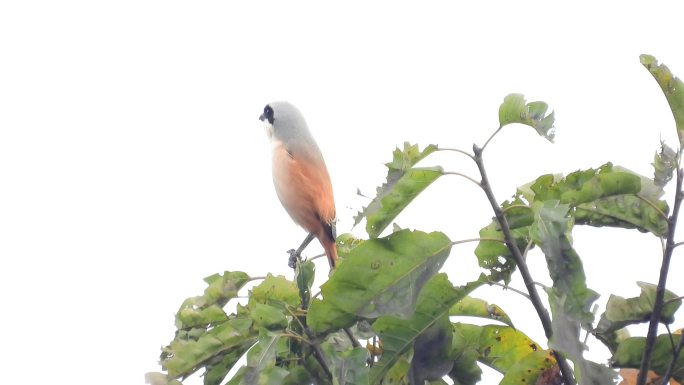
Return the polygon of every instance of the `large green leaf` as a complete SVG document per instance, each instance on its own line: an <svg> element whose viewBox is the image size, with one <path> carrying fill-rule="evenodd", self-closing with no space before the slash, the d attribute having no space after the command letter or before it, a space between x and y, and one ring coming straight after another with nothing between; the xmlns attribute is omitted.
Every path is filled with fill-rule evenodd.
<svg viewBox="0 0 684 385"><path fill-rule="evenodd" d="M478 359L480 355L480 336L482 332L482 326L458 323L452 324L453 331L452 354L454 361L454 365L448 376L453 380L455 385L475 385L481 380L482 370L477 364Z"/></svg>
<svg viewBox="0 0 684 385"><path fill-rule="evenodd" d="M323 343L322 348L326 359L329 364L329 368L332 373L334 385L369 385L369 370L366 364L368 356L368 351L364 348L354 348L342 351L337 351L331 344Z"/></svg>
<svg viewBox="0 0 684 385"><path fill-rule="evenodd" d="M252 319L234 318L219 325L200 335L197 340L175 340L163 350L161 362L162 367L167 370L169 376L175 378L188 376L202 366L205 362L222 353L242 349L246 346L251 345L257 340L257 334L252 327Z"/></svg>
<svg viewBox="0 0 684 385"><path fill-rule="evenodd" d="M296 284L282 276L275 276L268 274L266 278L258 285L253 288L250 292L250 299L247 307L255 306L258 303L281 307L290 306L294 307L299 306L300 302L299 291Z"/></svg>
<svg viewBox="0 0 684 385"><path fill-rule="evenodd" d="M579 170L564 177L550 174L539 177L532 183L519 187L518 193L530 203L537 201L557 200L570 206L576 223L594 226L607 226L627 228L635 228L641 231L648 231L661 236L667 231L667 221L665 215L669 210L666 202L659 199L663 191L652 180L623 168L608 163L596 169Z"/></svg>
<svg viewBox="0 0 684 385"><path fill-rule="evenodd" d="M421 384L425 381L432 381L439 380L451 370L454 364L452 354L453 329L448 314L445 314L436 319L434 323L422 332L415 340L413 344L413 354L410 367L409 375L411 384Z"/></svg>
<svg viewBox="0 0 684 385"><path fill-rule="evenodd" d="M418 338L447 315L451 306L475 288L483 284L480 280L459 288L454 288L447 278L446 274L441 273L432 278L425 286L420 294L415 312L411 318L403 319L392 316L384 316L377 319L373 325L374 330L383 342L383 353L381 359L372 368L370 374L371 384L379 384L382 378L401 356L411 349Z"/></svg>
<svg viewBox="0 0 684 385"><path fill-rule="evenodd" d="M614 367L639 368L646 341L646 337L630 337L619 343L618 347L611 360L611 365ZM673 344L677 345L683 336L664 334L657 336L655 343L651 361L650 369L659 374L664 374L672 360L673 354ZM676 362L673 374L673 378L680 382L684 382L684 354L680 354Z"/></svg>
<svg viewBox="0 0 684 385"><path fill-rule="evenodd" d="M657 286L655 285L643 282L638 282L641 292L639 297L625 298L611 294L606 306L606 311L602 314L599 322L594 332L600 340L604 342L613 352L617 346L617 339L616 332L628 325L638 323L649 322L655 301L656 290ZM682 303L681 299L673 300L679 297L667 289L664 296L664 300L666 304L663 308L661 315L661 322L668 324L674 322L674 317L675 313Z"/></svg>
<svg viewBox="0 0 684 385"><path fill-rule="evenodd" d="M484 300L467 296L452 306L449 312L449 316L463 316L476 317L494 320L501 322L509 326L513 326L512 322L508 315L498 306L494 304L490 304Z"/></svg>
<svg viewBox="0 0 684 385"><path fill-rule="evenodd" d="M248 275L242 272L232 272L226 271L223 275L217 274L207 277L204 280L208 285L202 296L190 297L184 301L176 315L176 327L179 329L186 329L209 325L215 323L224 321L228 318L222 308L226 305L229 300L235 298L239 290L251 279Z"/></svg>
<svg viewBox="0 0 684 385"><path fill-rule="evenodd" d="M286 358L289 351L288 339L279 333L273 333L262 329L259 338L258 343L251 348L247 354L247 365L243 366L226 385L281 385L289 373L286 369L276 366L276 357Z"/></svg>
<svg viewBox="0 0 684 385"><path fill-rule="evenodd" d="M336 317L350 314L365 318L376 318L382 315L389 314L406 317L412 313L415 307L417 297L426 281L439 270L449 254L451 247L451 242L443 233L435 232L429 234L418 231L402 230L385 238L368 240L354 247L334 271L330 279L321 286L324 301L314 300L308 314L307 320L310 327L317 333L327 331L330 326L349 327L356 321L354 317L345 317L346 323L340 323L325 313L333 312Z"/></svg>
<svg viewBox="0 0 684 385"><path fill-rule="evenodd" d="M393 154L393 161L386 164L388 171L385 183L377 189L376 196L367 207L355 217L355 225L359 223L362 219L366 217L366 230L371 238L376 238L412 200L433 182L444 173L441 167L413 168L416 163L438 149L433 145L428 146L421 152L417 145L404 144L404 150L396 149Z"/></svg>
<svg viewBox="0 0 684 385"><path fill-rule="evenodd" d="M562 204L552 199L542 202L536 201L532 206L535 219L530 232L533 240L544 252L553 286L547 290L548 297L553 318L552 323L553 334L549 344L552 348L563 353L575 363L576 378L583 378L585 384L607 384L612 382L615 375L601 366L586 360L583 356L584 347L580 340L580 328L590 329L594 318L590 307L598 297L597 293L586 286L586 279L581 261L571 244L571 231L573 220L568 216L570 204Z"/></svg>
<svg viewBox="0 0 684 385"><path fill-rule="evenodd" d="M659 64L656 58L650 55L640 55L641 64L648 69L661 88L669 104L674 117L678 136L680 143L680 148L684 148L684 84L679 78L675 77L669 69L664 64Z"/></svg>
<svg viewBox="0 0 684 385"><path fill-rule="evenodd" d="M553 141L554 135L553 131L554 117L554 111L547 115L548 106L546 103L539 101L527 103L523 95L519 94L510 94L505 97L499 109L499 115L500 127L513 123L519 123L527 125L534 128L538 134L550 141Z"/></svg>

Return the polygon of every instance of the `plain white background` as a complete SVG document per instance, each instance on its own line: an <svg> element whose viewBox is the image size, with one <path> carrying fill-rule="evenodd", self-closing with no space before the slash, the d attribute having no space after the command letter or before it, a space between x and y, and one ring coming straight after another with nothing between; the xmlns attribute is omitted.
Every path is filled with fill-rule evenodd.
<svg viewBox="0 0 684 385"><path fill-rule="evenodd" d="M375 2L201 2L155 1L77 2L4 1L0 6L0 277L3 382L12 383L47 381L80 384L143 383L143 373L158 370L159 348L173 338L173 316L183 299L203 291L202 277L226 270L244 270L255 277L270 272L290 276L285 250L297 246L305 234L292 223L276 199L270 178L269 146L258 117L267 101L286 99L300 106L325 155L334 184L340 231L363 235L362 225L352 230L352 217L366 202L356 191L371 195L381 182L393 148L406 141L466 149L485 140L498 125L497 108L506 94L516 92L549 103L556 112L556 144L548 143L527 126L508 126L487 149L487 165L499 201L511 196L516 187L546 173L569 172L611 161L650 177L652 158L661 138L675 147L674 121L657 84L639 62L639 53L650 53L684 77L684 54L680 18L684 8L679 2L573 2L566 4L542 2ZM625 230L577 228L574 245L583 258L589 286L603 294L600 304L611 294L638 295L637 280L656 282L660 261L660 242L653 236ZM467 180L451 176L440 179L396 219L401 227L443 231L453 240L472 238L492 217L483 194ZM487 287L475 294L500 304L533 339L545 341L531 306L514 293ZM457 285L477 277L479 273L472 251L474 244L455 247L444 269ZM423 162L476 176L474 165L454 153L433 155ZM682 295L683 256L676 252L671 270L670 289ZM537 280L549 283L541 254L530 254ZM593 343L588 356L602 362L609 356ZM325 260L319 260L319 276L327 273ZM488 372L488 384L500 378ZM523 288L517 278L511 286ZM308 254L320 252L318 244Z"/></svg>

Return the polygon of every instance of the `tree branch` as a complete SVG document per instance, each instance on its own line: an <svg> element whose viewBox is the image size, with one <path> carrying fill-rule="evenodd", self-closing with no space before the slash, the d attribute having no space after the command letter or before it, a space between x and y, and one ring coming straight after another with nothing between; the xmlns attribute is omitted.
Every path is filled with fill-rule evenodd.
<svg viewBox="0 0 684 385"><path fill-rule="evenodd" d="M653 310L651 314L645 347L637 379L637 385L645 385L647 376L654 347L658 327L664 305L664 296L671 258L676 244L674 243L675 231L679 212L684 196L684 191L682 191L682 186L684 179L684 169L678 168L677 173L676 192L673 211L668 220L668 230L665 250L663 254L663 257Z"/></svg>
<svg viewBox="0 0 684 385"><path fill-rule="evenodd" d="M511 252L518 268L521 274L533 305L541 322L546 338L551 339L553 333L552 331L551 320L547 310L544 306L522 254L516 244L507 220L494 195L485 170L482 154L484 149L491 139L499 131L498 129L481 149L474 144L473 149L475 155L474 160L480 173L482 180L480 183L488 199L502 230L507 246ZM575 380L570 367L568 363L562 355L558 352L554 351L553 353L556 358L560 370L566 385L575 385Z"/></svg>

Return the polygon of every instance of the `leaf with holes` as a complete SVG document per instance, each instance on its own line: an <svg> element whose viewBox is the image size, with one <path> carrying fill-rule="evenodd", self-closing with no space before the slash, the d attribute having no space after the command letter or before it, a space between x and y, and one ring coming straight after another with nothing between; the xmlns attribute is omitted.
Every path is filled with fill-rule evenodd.
<svg viewBox="0 0 684 385"><path fill-rule="evenodd" d="M505 97L499 109L499 115L500 127L514 123L524 124L534 128L539 135L552 142L554 137L553 127L554 121L554 111L547 115L548 105L544 102L539 101L527 103L522 94L510 94Z"/></svg>
<svg viewBox="0 0 684 385"><path fill-rule="evenodd" d="M393 161L386 164L388 171L385 183L377 189L376 196L367 207L355 217L355 226L366 217L366 231L372 239L378 237L382 232L411 201L433 182L443 174L442 167L433 167L413 168L415 164L438 149L433 145L428 146L421 152L417 145L411 145L407 142L402 150L397 148L393 154Z"/></svg>

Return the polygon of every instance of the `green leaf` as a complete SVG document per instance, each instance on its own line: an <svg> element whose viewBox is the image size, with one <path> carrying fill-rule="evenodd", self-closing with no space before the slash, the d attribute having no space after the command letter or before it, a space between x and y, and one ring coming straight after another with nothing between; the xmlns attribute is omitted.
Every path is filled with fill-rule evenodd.
<svg viewBox="0 0 684 385"><path fill-rule="evenodd" d="M462 299L450 308L449 315L452 316L465 316L476 317L494 320L501 322L509 326L513 326L512 322L508 315L498 306L494 304L490 304L484 300L467 296Z"/></svg>
<svg viewBox="0 0 684 385"><path fill-rule="evenodd" d="M254 326L257 328L263 328L269 330L280 330L285 329L289 323L288 313L287 315L282 308L272 306L259 303L254 303L253 306L249 307L249 312L250 316L254 322Z"/></svg>
<svg viewBox="0 0 684 385"><path fill-rule="evenodd" d="M355 217L355 226L366 217L366 230L371 238L376 238L413 199L444 173L441 167L414 168L414 164L438 149L433 145L428 146L421 152L417 145L410 145L406 142L403 150L396 149L393 154L393 161L386 164L388 171L386 182L377 189L376 196L367 207Z"/></svg>
<svg viewBox="0 0 684 385"><path fill-rule="evenodd" d="M422 332L415 340L413 346L413 356L411 360L409 375L411 384L422 384L426 381L432 381L439 380L453 368L452 348L453 330L448 314L445 314L436 319L434 323Z"/></svg>
<svg viewBox="0 0 684 385"><path fill-rule="evenodd" d="M481 267L490 271L490 280L494 281L498 281L502 280L508 283L512 274L515 270L516 266L510 251L504 242L504 236L496 219L494 219L490 224L480 230L479 235L482 240L479 242L475 250L475 254ZM529 226L511 229L513 237L519 249L524 250L528 242L529 234Z"/></svg>
<svg viewBox="0 0 684 385"><path fill-rule="evenodd" d="M618 344L616 332L628 325L640 323L649 321L654 306L657 286L655 285L643 282L637 282L642 291L639 297L625 298L611 294L606 306L606 311L602 314L599 322L594 332L598 338L603 341L613 352ZM671 301L679 296L666 289L664 296L664 300L667 304L663 308L661 315L661 322L668 324L674 323L674 316L682 302L681 300Z"/></svg>
<svg viewBox="0 0 684 385"><path fill-rule="evenodd" d="M400 357L413 347L416 340L426 331L446 315L453 304L473 290L484 283L479 280L457 289L448 280L446 274L441 273L429 280L421 292L418 301L415 312L411 318L403 319L392 316L384 316L377 319L373 325L373 329L383 342L383 354L381 358L372 368L370 374L371 384L377 384Z"/></svg>
<svg viewBox="0 0 684 385"><path fill-rule="evenodd" d="M299 291L299 295L302 302L302 308L307 309L309 305L311 297L311 290L313 285L315 274L315 265L311 260L296 263L295 275L295 279Z"/></svg>
<svg viewBox="0 0 684 385"><path fill-rule="evenodd" d="M251 346L257 339L256 333L251 327L253 322L249 319L235 318L227 321L211 329L196 340L175 340L163 350L161 363L162 367L168 371L168 375L173 378L184 377L191 374L207 361L220 354L230 351L244 349L247 345Z"/></svg>
<svg viewBox="0 0 684 385"><path fill-rule="evenodd" d="M663 64L659 64L656 58L650 55L640 55L641 64L648 69L661 88L668 102L674 117L678 136L680 143L680 148L684 147L684 84L679 78L675 77L669 69Z"/></svg>
<svg viewBox="0 0 684 385"><path fill-rule="evenodd" d="M334 304L329 301L325 301L314 298L311 303L307 316L307 324L314 333L319 334L323 334L330 331L337 330L348 327L354 324L359 319L353 314L345 311L339 308Z"/></svg>
<svg viewBox="0 0 684 385"><path fill-rule="evenodd" d="M526 100L522 94L510 94L505 97L499 109L499 114L500 128L513 123L519 123L527 125L534 128L539 135L552 142L554 137L553 127L554 121L554 111L547 115L548 105L542 101L531 102L526 104Z"/></svg>
<svg viewBox="0 0 684 385"><path fill-rule="evenodd" d="M240 346L235 349L230 350L226 354L218 356L211 360L214 362L207 363L204 378L204 385L219 385L238 360L242 357L247 350L251 347L251 343Z"/></svg>
<svg viewBox="0 0 684 385"><path fill-rule="evenodd" d="M654 166L654 183L659 187L663 187L672 179L674 170L677 168L677 153L663 142L661 142L661 148L660 152L656 152L652 165Z"/></svg>
<svg viewBox="0 0 684 385"><path fill-rule="evenodd" d="M190 297L184 301L176 315L176 327L179 329L188 329L200 326L207 326L210 324L224 321L228 318L222 309L229 301L237 296L238 292L250 279L248 275L242 272L234 272L226 271L223 275L217 274L207 277L204 280L208 285L202 296Z"/></svg>
<svg viewBox="0 0 684 385"><path fill-rule="evenodd" d="M482 330L482 326L458 323L452 324L453 330L452 355L454 358L454 366L448 376L453 380L455 385L475 385L481 380L482 370L476 363L480 355L479 352L480 345L479 341Z"/></svg>
<svg viewBox="0 0 684 385"><path fill-rule="evenodd" d="M337 318L345 314L351 314L366 318L375 318L381 315L392 314L405 317L411 314L415 307L416 299L426 281L439 270L449 254L451 247L451 242L443 233L435 232L428 234L423 232L403 230L384 238L368 240L355 247L344 260L334 271L330 279L322 285L323 302L313 301L307 317L307 322L316 333L327 331L330 324L343 327L351 326L356 318L346 317L347 323L341 324L323 312L334 312Z"/></svg>
<svg viewBox="0 0 684 385"><path fill-rule="evenodd" d="M663 190L650 179L623 168L608 163L596 169L579 170L564 177L550 174L539 177L532 183L519 188L518 193L526 198L531 203L537 201L557 200L561 203L570 205L576 224L630 228L635 228L641 231L648 231L660 236L667 232L667 221L665 215L669 210L666 201L660 200Z"/></svg>
<svg viewBox="0 0 684 385"><path fill-rule="evenodd" d="M407 358L402 356L397 361L387 372L382 381L382 385L409 385L409 375L410 363Z"/></svg>
<svg viewBox="0 0 684 385"><path fill-rule="evenodd" d="M572 219L567 216L570 208L568 204L561 204L557 201L550 200L543 202L535 202L532 206L534 214L534 223L531 227L530 234L535 243L541 248L546 258L550 276L554 285L548 290L549 301L556 303L554 318L561 318L572 321L578 327L582 325L589 328L594 318L590 307L598 297L597 293L586 286L586 279L581 260L571 245L571 237Z"/></svg>
<svg viewBox="0 0 684 385"><path fill-rule="evenodd" d="M611 366L623 368L639 368L641 363L641 358L645 347L646 341L646 337L631 337L621 342L618 347L611 360ZM657 336L655 343L651 361L650 369L654 371L658 374L664 374L673 357L673 343L676 347L683 335L672 335L664 334ZM680 382L684 381L684 354L680 354L676 362L673 374L673 378Z"/></svg>
<svg viewBox="0 0 684 385"><path fill-rule="evenodd" d="M485 325L482 329L479 339L479 356L478 360L486 364L496 370L502 373L506 373L514 365L529 354L542 349L539 345L528 337L523 333L509 326L493 325Z"/></svg>
<svg viewBox="0 0 684 385"><path fill-rule="evenodd" d="M368 357L368 351L364 348L354 348L349 350L337 351L331 344L323 343L322 349L333 375L333 385L369 385L369 380L368 376L369 370L366 361Z"/></svg>
<svg viewBox="0 0 684 385"><path fill-rule="evenodd" d="M299 290L295 284L291 281L282 276L275 276L268 274L261 284L253 288L250 292L250 297L248 305L249 309L257 303L266 304L283 308L288 305L292 307L296 307L300 305Z"/></svg>
<svg viewBox="0 0 684 385"><path fill-rule="evenodd" d="M288 351L287 338L277 333L272 333L262 330L257 344L248 351L247 358L247 365L242 368L228 384L239 384L250 385L254 384L267 385L281 385L288 374L287 370L275 366L277 356L286 356Z"/></svg>
<svg viewBox="0 0 684 385"><path fill-rule="evenodd" d="M553 370L556 366L556 360L551 350L539 350L529 353L520 360L512 365L505 373L504 377L498 385L508 385L531 384L537 383L539 376L548 371Z"/></svg>

